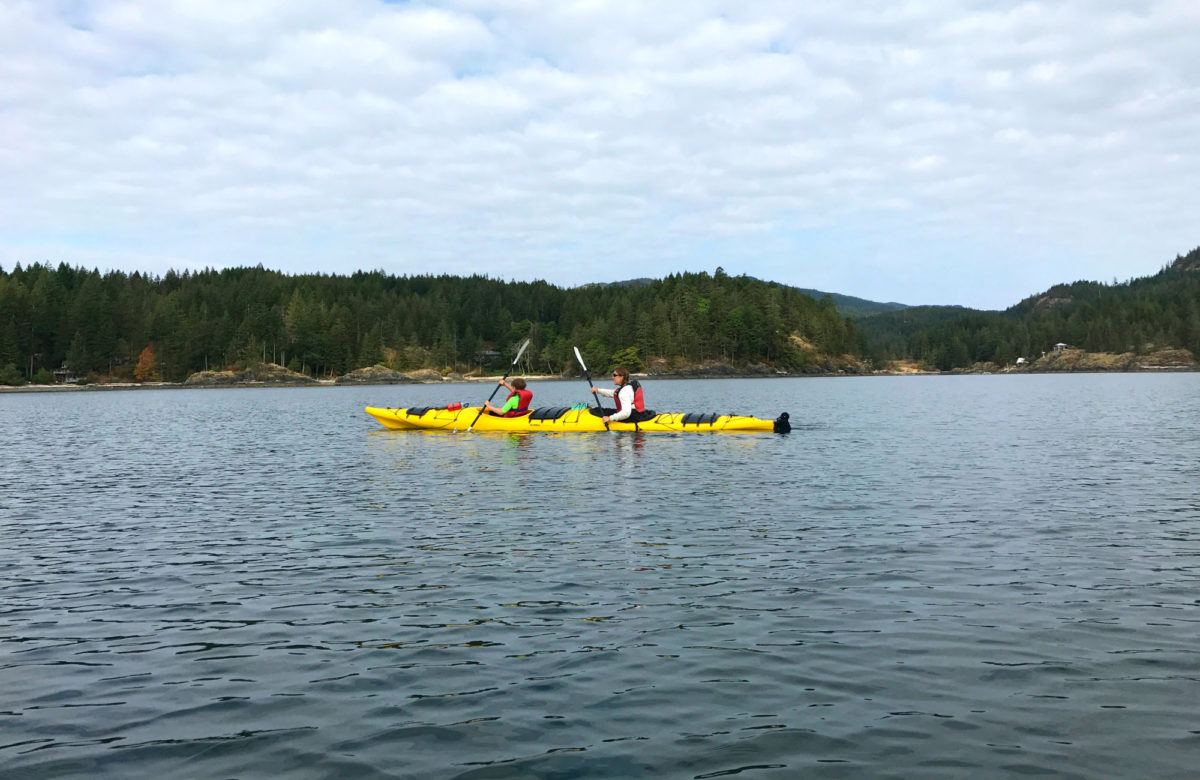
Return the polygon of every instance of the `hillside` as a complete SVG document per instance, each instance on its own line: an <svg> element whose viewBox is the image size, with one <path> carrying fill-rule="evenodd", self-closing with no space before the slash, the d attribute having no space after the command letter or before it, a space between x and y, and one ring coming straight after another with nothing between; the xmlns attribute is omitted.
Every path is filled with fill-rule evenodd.
<svg viewBox="0 0 1200 780"><path fill-rule="evenodd" d="M148 275L35 264L0 274L0 383L49 382L60 367L97 382L108 379L180 381L198 371L236 372L255 364L278 364L309 377L330 378L379 364L400 372L429 367L446 373L503 369L521 340L532 339L520 370L552 375L578 371L572 347L581 347L594 372L622 362L634 370L740 372L817 371L855 365L863 345L857 330L828 299L819 301L785 286L723 273L675 274L664 279L566 289L543 282L505 282L481 276L393 276L381 273L289 275L259 267Z"/></svg>
<svg viewBox="0 0 1200 780"><path fill-rule="evenodd" d="M374 271L348 275L289 275L256 267L153 276L39 264L0 271L0 384L54 381L55 370L97 380L179 381L198 371L238 371L261 363L276 363L308 377L333 378L376 364L394 371L484 372L503 368L521 340L533 340L519 369L529 373L562 374L577 371L572 348L579 345L595 372L617 363L661 373L763 373L862 372L898 361L935 370L963 370L977 365L1012 366L1022 357L1031 362L1061 343L1088 353L1129 356L1095 365L1142 366L1141 356L1169 348L1200 354L1200 248L1174 260L1155 275L1116 284L1082 281L1056 285L1001 312L942 306L910 307L800 289L743 276L697 273L565 289L543 282L505 282L481 276L393 276Z"/></svg>
<svg viewBox="0 0 1200 780"><path fill-rule="evenodd" d="M835 293L830 293L808 288L793 288L800 292L818 300L828 295L838 310L845 315L851 317L864 317L886 312L904 310L910 308L908 305L895 302L881 302Z"/></svg>
<svg viewBox="0 0 1200 780"><path fill-rule="evenodd" d="M801 288L748 276L742 278L763 283L782 286L800 293L818 301L828 296L837 310L844 315L850 317L862 317L884 312L901 310L909 307L905 304L894 302L880 302L837 293L832 293L809 288ZM583 288L598 286L644 286L652 284L657 280L649 278L638 278L602 284L582 285ZM719 267L717 272L724 272Z"/></svg>
<svg viewBox="0 0 1200 780"><path fill-rule="evenodd" d="M978 363L1013 364L1018 357L1037 358L1060 342L1089 352L1137 355L1163 348L1181 348L1200 355L1200 252L1199 248L1177 258L1157 274L1116 284L1085 281L1056 285L1001 312L983 311L956 307L916 307L897 312L884 313L856 321L867 342L866 355L876 362L901 359L914 360L945 371Z"/></svg>

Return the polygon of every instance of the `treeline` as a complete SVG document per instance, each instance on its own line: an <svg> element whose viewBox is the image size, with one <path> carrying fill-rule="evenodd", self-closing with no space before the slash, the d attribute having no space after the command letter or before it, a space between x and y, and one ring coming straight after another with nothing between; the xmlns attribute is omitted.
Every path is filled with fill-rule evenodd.
<svg viewBox="0 0 1200 780"><path fill-rule="evenodd" d="M447 370L493 369L507 364L520 340L533 338L523 370L561 374L574 369L572 346L579 345L600 369L620 360L638 369L652 359L671 367L717 361L738 365L761 363L794 370L831 355L862 354L862 336L828 298L819 301L788 287L723 273L687 273L630 285L594 285L566 290L544 282L505 282L481 276L394 276L375 271L349 275L288 275L260 267L149 275L37 263L0 272L0 382L51 381L53 371L66 367L79 376L181 380L196 371L274 362L320 378L380 363L402 370L425 367Z"/></svg>
<svg viewBox="0 0 1200 780"><path fill-rule="evenodd" d="M867 339L866 357L876 364L889 360L908 358L942 370L964 367L980 362L1011 364L1019 357L1034 358L1061 342L1092 352L1137 353L1157 348L1183 347L1200 356L1200 248L1178 258L1158 274L1121 283L1078 282L1054 287L1040 295L1032 296L1003 312L989 312L953 307L918 307L856 319Z"/></svg>
<svg viewBox="0 0 1200 780"><path fill-rule="evenodd" d="M794 288L722 272L676 274L663 279L565 289L543 282L505 282L481 276L394 276L375 271L348 275L288 275L260 267L149 275L36 264L0 271L0 384L53 381L53 372L65 368L79 376L181 380L196 371L274 362L313 376L334 376L379 363L401 370L427 367L458 371L503 369L521 340L532 338L522 371L567 374L575 369L571 346L579 345L598 371L620 361L633 368L676 369L720 362L736 366L763 364L789 370L832 367L831 358L846 356L877 368L894 359L913 360L943 371L979 363L1011 364L1019 357L1034 358L1060 341L1094 352L1139 352L1158 347L1183 347L1200 356L1200 247L1152 276L1113 284L1087 282L1059 285L999 313L954 307L915 307L847 320L828 295L818 300Z"/></svg>

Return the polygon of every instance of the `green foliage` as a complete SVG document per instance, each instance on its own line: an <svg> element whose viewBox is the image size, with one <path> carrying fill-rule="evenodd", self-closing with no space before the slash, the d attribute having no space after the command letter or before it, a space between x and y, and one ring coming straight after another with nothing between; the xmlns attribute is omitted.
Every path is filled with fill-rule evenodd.
<svg viewBox="0 0 1200 780"><path fill-rule="evenodd" d="M0 366L0 385L15 386L23 385L25 381L17 367L12 363L8 363Z"/></svg>
<svg viewBox="0 0 1200 780"><path fill-rule="evenodd" d="M854 320L866 340L865 354L876 362L900 358L911 359L944 369L966 367L978 361L1009 365L1019 357L1036 358L1060 342L1095 352L1140 352L1152 347L1183 347L1200 356L1200 249L1196 249L1156 275L1111 285L1095 282L1080 282L1055 286L1004 311L981 311L955 307L916 307Z"/></svg>
<svg viewBox="0 0 1200 780"><path fill-rule="evenodd" d="M903 357L944 368L1036 357L1059 341L1097 351L1139 351L1150 345L1185 347L1200 355L1200 248L1151 277L1114 284L1079 282L1058 286L1000 313L952 307L915 307L848 320L829 295L818 300L797 289L723 272L674 274L663 279L565 289L542 282L504 282L480 276L391 276L375 271L344 276L318 274L291 276L257 267L168 273L161 277L40 264L0 269L0 365L13 365L18 374L54 370L65 363L79 374L132 375L144 345L154 343L155 361L163 379L177 382L196 370L262 362L285 364L315 376L328 376L383 362L393 368L504 368L523 338L533 339L521 370L577 372L571 346L578 345L598 372L607 358L635 369L663 360L673 363L767 363L791 369L823 364L830 358L848 354L877 362Z"/></svg>
<svg viewBox="0 0 1200 780"><path fill-rule="evenodd" d="M76 331L67 350L65 361L68 366L79 375L85 373L92 361L91 354L88 349L87 339L84 333L80 331Z"/></svg>
<svg viewBox="0 0 1200 780"><path fill-rule="evenodd" d="M630 372L638 372L644 370L644 364L635 345L614 352L610 359L610 366L624 365Z"/></svg>
<svg viewBox="0 0 1200 780"><path fill-rule="evenodd" d="M17 328L15 316L4 320L0 320L0 365L11 363L15 365L21 358L17 337Z"/></svg>

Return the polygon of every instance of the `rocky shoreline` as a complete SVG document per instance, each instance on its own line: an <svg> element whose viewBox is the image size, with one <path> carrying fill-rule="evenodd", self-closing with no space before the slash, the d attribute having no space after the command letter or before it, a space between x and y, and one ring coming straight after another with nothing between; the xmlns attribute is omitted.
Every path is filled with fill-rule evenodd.
<svg viewBox="0 0 1200 780"><path fill-rule="evenodd" d="M783 371L764 366L741 368L722 364L635 374L656 380L732 378L788 378L866 376L921 376L1073 373L1151 373L1200 371L1200 364L1188 350L1172 349L1140 354L1089 353L1082 350L1066 349L1045 355L1026 364L1003 366L982 362L967 368L939 371L911 362L895 361L884 368L873 370L861 364L843 364L835 370L817 367L813 370ZM115 382L80 384L0 386L0 392L68 392L112 390L275 387L317 387L355 385L435 384L450 382L495 383L501 375L481 375L443 374L431 368L402 373L379 365L354 371L335 379L316 379L273 364L265 364L240 371L203 371L195 373L183 382ZM530 381L579 381L579 377L552 375L524 375Z"/></svg>
<svg viewBox="0 0 1200 780"><path fill-rule="evenodd" d="M1011 373L1114 373L1193 371L1200 370L1200 364L1189 350L1180 348L1160 349L1139 354L1131 352L1119 353L1088 352L1082 349L1066 348L1044 354L1036 359L1020 365L1004 366L988 363L981 363L947 372L954 374Z"/></svg>

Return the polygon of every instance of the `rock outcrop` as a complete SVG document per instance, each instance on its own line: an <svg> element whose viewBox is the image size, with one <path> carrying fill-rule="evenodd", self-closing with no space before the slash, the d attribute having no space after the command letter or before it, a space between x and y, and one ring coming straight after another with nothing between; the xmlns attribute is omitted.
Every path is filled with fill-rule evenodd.
<svg viewBox="0 0 1200 780"><path fill-rule="evenodd" d="M1150 370L1177 369L1194 370L1200 367L1195 356L1189 350L1180 348L1168 348L1159 350L1134 357L1133 366L1134 370Z"/></svg>
<svg viewBox="0 0 1200 780"><path fill-rule="evenodd" d="M914 360L900 359L888 361L879 369L872 373L883 375L911 375L934 374L940 373L937 370L931 369Z"/></svg>
<svg viewBox="0 0 1200 780"><path fill-rule="evenodd" d="M433 369L421 369L414 371L405 374L411 379L418 382L435 382L442 381L443 378L441 373Z"/></svg>
<svg viewBox="0 0 1200 780"><path fill-rule="evenodd" d="M1174 348L1154 350L1138 354L1133 352L1117 353L1093 352L1070 348L1049 353L1015 370L1034 372L1087 372L1110 371L1175 370L1195 370L1200 367L1192 353L1186 349Z"/></svg>
<svg viewBox="0 0 1200 780"><path fill-rule="evenodd" d="M349 384L353 385L364 384L395 384L416 383L421 381L410 376L378 364L373 366L357 369L337 378L334 384Z"/></svg>
<svg viewBox="0 0 1200 780"><path fill-rule="evenodd" d="M266 363L253 365L239 371L203 371L197 372L188 377L184 384L190 386L271 385L305 385L318 384L318 381L308 376L275 364Z"/></svg>

